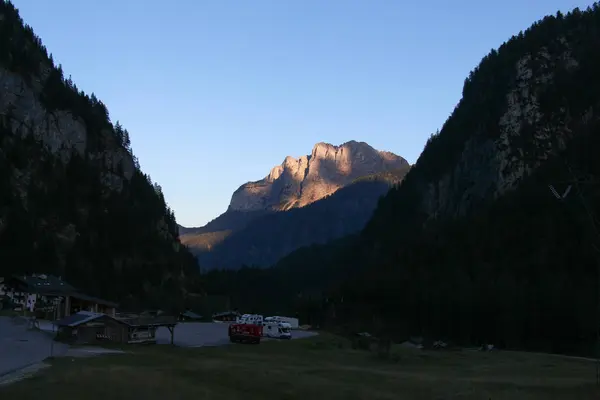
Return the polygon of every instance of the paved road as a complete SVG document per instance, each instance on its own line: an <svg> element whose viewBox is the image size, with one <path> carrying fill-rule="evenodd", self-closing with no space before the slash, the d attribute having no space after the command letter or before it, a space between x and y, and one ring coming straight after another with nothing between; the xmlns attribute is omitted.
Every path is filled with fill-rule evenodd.
<svg viewBox="0 0 600 400"><path fill-rule="evenodd" d="M51 346L54 356L64 355L68 350L68 346L57 342L53 342L51 335L42 331L28 330L26 323L15 324L10 317L0 317L0 376L4 375L14 370L22 368L40 362L51 355Z"/></svg>
<svg viewBox="0 0 600 400"><path fill-rule="evenodd" d="M179 346L186 347L219 346L229 344L228 331L228 324L224 323L180 323L175 327L174 344ZM157 344L166 344L170 343L170 333L167 328L158 328L157 335ZM299 330L292 331L292 339L308 338L318 333ZM272 339L262 339L265 340L274 340Z"/></svg>

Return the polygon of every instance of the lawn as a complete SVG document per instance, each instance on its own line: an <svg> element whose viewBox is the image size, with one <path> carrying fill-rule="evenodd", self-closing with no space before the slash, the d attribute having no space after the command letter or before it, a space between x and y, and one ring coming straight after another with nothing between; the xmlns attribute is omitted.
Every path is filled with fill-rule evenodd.
<svg viewBox="0 0 600 400"><path fill-rule="evenodd" d="M595 399L595 365L591 361L567 359L555 356L510 352L487 353L472 351L424 351L395 348L392 360L383 360L370 353L352 349L345 340L324 334L313 338L283 342L266 342L259 345L235 345L216 348L187 349L164 346L128 347L129 354L82 359L52 359L53 366L32 378L0 388L0 398L39 399L41 395L46 399L166 399L307 399L311 400L350 399L545 399Z"/></svg>

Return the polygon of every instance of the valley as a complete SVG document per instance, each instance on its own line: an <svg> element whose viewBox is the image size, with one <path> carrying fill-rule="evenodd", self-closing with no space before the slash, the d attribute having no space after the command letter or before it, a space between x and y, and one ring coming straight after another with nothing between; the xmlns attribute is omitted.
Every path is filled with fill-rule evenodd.
<svg viewBox="0 0 600 400"><path fill-rule="evenodd" d="M363 230L328 244L315 244L290 253L266 270L249 266L236 271L212 271L205 275L208 293L229 293L234 303L275 313L296 312L301 318L322 326L346 326L356 330L380 320L382 330L398 340L413 334L441 336L457 344L492 342L498 347L573 354L593 354L596 338L597 293L598 257L599 167L595 151L600 143L599 98L595 95L593 74L600 60L591 53L599 36L586 34L597 27L599 10L597 4L591 9L546 17L485 56L465 81L462 99L439 132L431 137L420 157L401 182L378 201L376 209ZM575 191L563 200L555 198L549 184L562 194L569 187ZM255 282L251 291L242 282Z"/></svg>
<svg viewBox="0 0 600 400"><path fill-rule="evenodd" d="M460 99L438 131L430 136L415 163L376 145L386 141L372 129L373 141L316 141L293 155L275 154L282 163L260 171L264 178L243 183L232 192L226 211L202 226L181 226L162 186L143 171L127 131L96 95L79 89L10 1L1 0L0 11L0 309L14 321L56 320L65 318L61 333L94 345L127 348L124 354L82 360L56 359L38 378L3 387L2 395L28 399L51 389L64 398L129 396L199 398L307 398L395 398L400 392L407 398L593 398L599 392L589 357L599 357L600 283L600 93L600 3L549 15L494 47L465 78ZM158 123L156 108L127 116L152 120L145 129L164 128L157 146L174 192L191 190L201 181L204 194L184 203L199 210L214 201L232 180L264 167L264 153L245 149L264 119L276 126L275 97L269 101L267 117L253 114L261 103L254 95L277 92L253 88L252 112L240 113L240 121L226 121L233 137L219 143L219 132L203 132L206 149L194 148L195 135L177 137L177 129L187 129L180 115L194 112L206 119L227 108L217 101L238 98L227 91L192 89L215 102ZM296 317L303 327L302 340L248 346L228 343L229 325L241 313ZM44 352L52 337L39 344L4 345L21 366ZM169 344L143 347L133 343L154 340L160 326L173 334L176 325L183 334ZM263 142L307 143L286 132ZM181 51L169 61L186 69ZM192 158L205 159L207 168L195 170ZM165 92L163 108L177 101ZM219 349L177 347L218 344ZM170 159L161 155L173 147L179 149ZM398 109L405 119L416 118L410 111ZM12 342L21 328L10 325ZM137 136L142 144L151 143L150 137ZM202 325L219 337L194 328ZM240 82L226 86L242 91Z"/></svg>

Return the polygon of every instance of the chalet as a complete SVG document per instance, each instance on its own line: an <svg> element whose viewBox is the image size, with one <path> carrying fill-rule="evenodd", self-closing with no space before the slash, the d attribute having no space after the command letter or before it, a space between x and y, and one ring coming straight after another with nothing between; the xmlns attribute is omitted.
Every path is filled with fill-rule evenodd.
<svg viewBox="0 0 600 400"><path fill-rule="evenodd" d="M4 279L4 286L8 296L16 303L32 311L36 310L56 312L56 317L59 318L69 316L80 311L86 311L114 316L117 308L119 304L113 302L87 295L69 284L59 277L43 274L34 274L30 275L14 275Z"/></svg>
<svg viewBox="0 0 600 400"><path fill-rule="evenodd" d="M176 318L172 317L148 318L135 318L119 319L105 314L86 311L81 311L64 318L54 323L57 328L57 338L66 342L80 344L90 344L104 342L126 343L130 344L137 343L156 343L156 331L161 327L166 327L171 332L171 343L173 343L174 328L177 323Z"/></svg>

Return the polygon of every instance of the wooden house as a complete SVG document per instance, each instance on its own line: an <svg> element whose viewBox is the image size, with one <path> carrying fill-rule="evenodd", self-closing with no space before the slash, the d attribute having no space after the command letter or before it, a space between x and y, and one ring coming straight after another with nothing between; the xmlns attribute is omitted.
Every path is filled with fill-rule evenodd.
<svg viewBox="0 0 600 400"><path fill-rule="evenodd" d="M86 311L80 311L53 323L58 329L57 338L62 341L78 344L86 344L110 341L120 343L127 343L129 340L129 327L125 324L105 314L97 313Z"/></svg>
<svg viewBox="0 0 600 400"><path fill-rule="evenodd" d="M236 311L227 311L225 312L217 313L212 316L213 321L218 322L235 322L240 315L240 313Z"/></svg>
<svg viewBox="0 0 600 400"><path fill-rule="evenodd" d="M138 318L130 319L118 319L106 314L97 313L86 311L81 311L77 313L64 318L54 323L58 328L57 338L68 343L85 344L91 344L109 341L111 342L132 344L135 343L156 343L156 332L159 327L166 327L171 332L171 343L173 343L174 328L177 323L176 318L170 317L143 319Z"/></svg>

